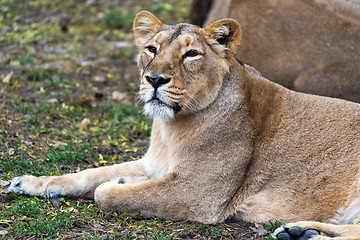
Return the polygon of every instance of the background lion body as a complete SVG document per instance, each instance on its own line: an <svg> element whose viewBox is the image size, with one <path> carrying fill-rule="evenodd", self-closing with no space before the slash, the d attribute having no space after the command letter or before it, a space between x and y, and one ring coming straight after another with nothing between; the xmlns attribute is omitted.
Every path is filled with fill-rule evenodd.
<svg viewBox="0 0 360 240"><path fill-rule="evenodd" d="M135 214L140 212L146 215L178 220L186 219L206 223L220 222L232 215L251 222L263 222L274 219L299 220L334 221L341 224L353 224L360 220L359 188L360 130L360 105L342 100L297 93L265 79L255 70L249 66L240 64L232 57L241 38L240 24L230 18L218 21L203 29L192 25L182 24L171 26L162 24L152 13L144 11L138 14L134 22L134 31L139 52L138 63L140 70L140 97L144 102L147 113L154 118L149 150L142 159L117 165L89 170L57 177L42 177L24 176L13 179L9 190L55 199L61 196L79 197L83 196L94 198L97 204L104 210ZM346 225L342 229L345 234Z"/></svg>
<svg viewBox="0 0 360 240"><path fill-rule="evenodd" d="M271 80L293 90L320 95L340 98L360 103L360 50L359 46L360 40L360 3L356 1L334 0L288 0L284 1L274 0L225 0L213 0L212 6L207 15L205 26L215 20L227 17L234 18L242 24L244 39L237 51L237 58L252 65Z"/></svg>

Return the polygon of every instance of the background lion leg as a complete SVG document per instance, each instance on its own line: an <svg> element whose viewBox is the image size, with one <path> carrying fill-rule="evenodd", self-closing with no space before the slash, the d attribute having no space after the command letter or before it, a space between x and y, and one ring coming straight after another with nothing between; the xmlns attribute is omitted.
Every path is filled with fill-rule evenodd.
<svg viewBox="0 0 360 240"><path fill-rule="evenodd" d="M357 84L360 77L360 72L354 69L359 69L360 65L359 61L349 60L331 64L316 68L310 69L301 73L294 82L293 86L293 90L302 92L315 94L318 95L344 99L356 102L360 102L359 91L360 93L360 88L359 84Z"/></svg>
<svg viewBox="0 0 360 240"><path fill-rule="evenodd" d="M25 194L39 196L52 199L62 197L60 196L75 197L93 198L95 189L101 184L110 181L114 181L118 183L133 183L147 180L148 177L141 162L139 161L135 161L116 165L85 170L77 173L68 174L61 176L46 176L38 177L26 175L14 178L9 187L9 191Z"/></svg>
<svg viewBox="0 0 360 240"><path fill-rule="evenodd" d="M290 235L292 239L297 239L300 235L302 236L306 234L307 230L315 230L320 233L326 236L318 235L309 236L309 238L303 238L306 239L323 240L327 239L338 240L360 240L360 225L356 224L339 225L324 223L313 221L302 221L298 222L292 223L287 224L283 227L278 228L273 234L278 237L278 239L282 240L284 235ZM326 237L331 236L333 237Z"/></svg>

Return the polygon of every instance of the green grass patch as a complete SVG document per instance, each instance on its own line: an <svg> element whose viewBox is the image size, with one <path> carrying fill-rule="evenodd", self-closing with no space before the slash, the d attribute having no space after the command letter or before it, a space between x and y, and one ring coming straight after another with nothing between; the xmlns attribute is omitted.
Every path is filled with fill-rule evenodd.
<svg viewBox="0 0 360 240"><path fill-rule="evenodd" d="M0 203L0 207L2 210L0 213L0 227L7 226L9 232L16 234L15 235L14 239L26 238L47 239L52 239L61 237L63 232L70 232L81 225L85 226L100 225L102 220L106 215L97 208L95 206L74 201L62 201L63 205L60 209L56 209L50 204L48 200L40 199L36 197L27 197L11 194L6 197L6 201L13 203L8 205L4 205ZM115 215L107 215L111 218L115 218ZM82 233L78 236L82 239ZM70 208L68 205L75 206ZM92 235L88 234L89 238Z"/></svg>
<svg viewBox="0 0 360 240"><path fill-rule="evenodd" d="M10 180L10 178L21 175L36 175L34 176L50 175L55 169L52 167L41 165L37 162L31 161L25 161L23 156L16 157L12 158L8 157L5 156L0 163L0 167L3 172L12 173L9 175L6 174L1 176L7 180Z"/></svg>
<svg viewBox="0 0 360 240"><path fill-rule="evenodd" d="M52 77L52 75L56 72L52 69L34 70L29 69L24 72L25 76L28 81L39 81L48 79Z"/></svg>
<svg viewBox="0 0 360 240"><path fill-rule="evenodd" d="M136 14L135 11L129 11L125 9L121 9L120 8L116 9L113 9L106 13L104 19L106 26L114 28L119 28L131 26L133 20Z"/></svg>
<svg viewBox="0 0 360 240"><path fill-rule="evenodd" d="M78 145L74 144L70 141L66 146L62 145L56 148L52 148L50 153L47 154L45 158L45 162L60 164L75 165L80 163L89 162L89 158L90 159L94 157L94 153L92 152L93 146L89 143L86 142L82 144Z"/></svg>

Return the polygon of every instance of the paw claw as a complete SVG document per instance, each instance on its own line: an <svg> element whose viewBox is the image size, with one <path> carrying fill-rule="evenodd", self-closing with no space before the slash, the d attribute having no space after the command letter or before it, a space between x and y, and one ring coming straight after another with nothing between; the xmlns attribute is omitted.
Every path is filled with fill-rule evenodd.
<svg viewBox="0 0 360 240"><path fill-rule="evenodd" d="M57 209L59 209L61 205L60 200L61 202L62 198L58 196L57 197L49 198L50 203Z"/></svg>
<svg viewBox="0 0 360 240"><path fill-rule="evenodd" d="M319 232L315 231L317 230L312 230L311 229L304 231L304 234L299 238L297 239L300 240L309 240L313 238L313 236L315 236L319 235Z"/></svg>
<svg viewBox="0 0 360 240"><path fill-rule="evenodd" d="M288 233L293 236L298 237L302 235L304 231L304 230L296 226L294 227L292 227L287 230Z"/></svg>
<svg viewBox="0 0 360 240"><path fill-rule="evenodd" d="M60 208L61 204L61 203L59 202L63 200L62 196L60 192L53 189L52 190L48 189L45 189L43 194L45 198L49 199L50 203L56 208Z"/></svg>
<svg viewBox="0 0 360 240"><path fill-rule="evenodd" d="M279 234L278 233L277 238L279 240L291 240L292 239L290 235L290 234L284 232Z"/></svg>

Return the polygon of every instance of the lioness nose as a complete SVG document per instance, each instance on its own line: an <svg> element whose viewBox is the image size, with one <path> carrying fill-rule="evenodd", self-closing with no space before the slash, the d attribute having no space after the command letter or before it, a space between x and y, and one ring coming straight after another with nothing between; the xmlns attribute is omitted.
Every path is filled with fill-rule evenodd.
<svg viewBox="0 0 360 240"><path fill-rule="evenodd" d="M165 79L165 78L159 75L155 75L151 76L152 75L148 75L147 74L146 79L154 88L157 88L161 86L162 85L166 84L170 82L170 78Z"/></svg>

